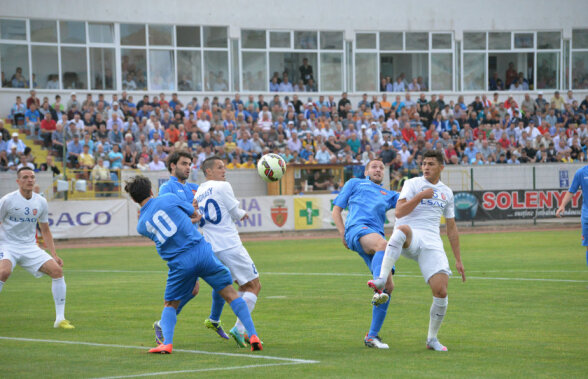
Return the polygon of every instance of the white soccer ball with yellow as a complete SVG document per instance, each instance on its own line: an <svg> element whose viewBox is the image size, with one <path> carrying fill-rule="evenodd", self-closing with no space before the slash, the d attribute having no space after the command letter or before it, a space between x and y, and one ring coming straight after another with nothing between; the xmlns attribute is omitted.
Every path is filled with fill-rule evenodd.
<svg viewBox="0 0 588 379"><path fill-rule="evenodd" d="M268 182L276 182L282 178L286 171L286 163L282 157L276 154L270 153L262 156L259 160L257 165L258 172L262 179Z"/></svg>

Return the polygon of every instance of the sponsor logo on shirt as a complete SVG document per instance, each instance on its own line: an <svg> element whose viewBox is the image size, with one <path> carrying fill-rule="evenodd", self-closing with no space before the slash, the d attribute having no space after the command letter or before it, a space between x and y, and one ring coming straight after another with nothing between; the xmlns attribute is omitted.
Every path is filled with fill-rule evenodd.
<svg viewBox="0 0 588 379"><path fill-rule="evenodd" d="M383 195L387 195L387 193L385 191L381 190L380 189L380 193Z"/></svg>

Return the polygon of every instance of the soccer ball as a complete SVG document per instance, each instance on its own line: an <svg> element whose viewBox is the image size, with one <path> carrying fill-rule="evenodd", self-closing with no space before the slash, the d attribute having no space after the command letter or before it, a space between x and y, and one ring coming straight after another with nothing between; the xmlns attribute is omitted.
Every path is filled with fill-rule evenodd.
<svg viewBox="0 0 588 379"><path fill-rule="evenodd" d="M286 171L286 163L282 157L276 154L270 153L261 157L258 162L257 165L258 172L262 179L268 182L274 182L280 180Z"/></svg>

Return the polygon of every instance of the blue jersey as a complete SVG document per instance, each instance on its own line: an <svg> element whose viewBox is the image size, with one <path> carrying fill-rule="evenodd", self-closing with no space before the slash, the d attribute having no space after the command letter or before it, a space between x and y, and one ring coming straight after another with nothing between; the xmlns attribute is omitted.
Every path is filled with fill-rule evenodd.
<svg viewBox="0 0 588 379"><path fill-rule="evenodd" d="M578 170L575 174L570 187L569 190L570 193L576 193L580 188L582 191L583 203L581 212L583 220L588 220L588 196L586 196L588 192L588 166L584 166L584 167Z"/></svg>
<svg viewBox="0 0 588 379"><path fill-rule="evenodd" d="M159 195L168 193L172 193L178 196L182 199L192 204L194 196L197 192L198 186L197 184L191 183L186 182L185 184L180 183L175 176L170 176L169 180L160 186L159 191Z"/></svg>
<svg viewBox="0 0 588 379"><path fill-rule="evenodd" d="M344 185L340 193L334 201L333 204L342 208L348 208L349 212L345 224L345 231L354 226L359 225L364 225L384 235L384 225L386 218L386 211L395 207L399 196L397 192L384 189L379 185L374 183L368 179L361 179L353 178Z"/></svg>
<svg viewBox="0 0 588 379"><path fill-rule="evenodd" d="M138 233L149 238L155 242L157 250L162 259L168 261L191 248L202 240L202 236L193 225L189 216L193 214L195 210L192 205L172 194L166 194L150 199L141 209L137 229Z"/></svg>

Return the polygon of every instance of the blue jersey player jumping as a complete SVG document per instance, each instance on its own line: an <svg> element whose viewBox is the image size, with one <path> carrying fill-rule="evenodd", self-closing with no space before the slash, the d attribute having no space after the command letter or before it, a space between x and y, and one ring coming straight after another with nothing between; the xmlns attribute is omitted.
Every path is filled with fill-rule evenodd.
<svg viewBox="0 0 588 379"><path fill-rule="evenodd" d="M399 195L397 192L384 189L381 185L385 166L381 160L372 160L367 165L365 171L366 179L351 179L344 186L335 200L332 215L337 228L342 238L343 245L347 248L357 252L367 265L374 278L379 277L382 261L387 244L384 233L384 225L387 211L395 207ZM389 294L393 291L392 269L383 291L377 290L372 301L373 306L371 327L364 340L365 346L377 348L387 349L388 345L382 342L378 334L385 319L390 299ZM350 209L344 225L341 212L346 208Z"/></svg>
<svg viewBox="0 0 588 379"><path fill-rule="evenodd" d="M170 173L170 179L159 187L159 195L170 193L177 196L188 204L192 204L193 200L198 189L198 184L186 182L190 175L191 169L192 156L189 152L182 150L171 152L166 161L167 168ZM212 304L210 316L205 320L204 325L208 328L213 330L222 338L229 339L229 337L223 329L220 320L221 315L224 303L224 299L216 291L212 291ZM177 314L179 314L186 303L190 301L199 292L199 281L197 281L193 291L186 294L186 297L182 299L177 309ZM160 322L156 321L153 325L156 342L160 343L164 343ZM193 224L196 229L198 224Z"/></svg>
<svg viewBox="0 0 588 379"><path fill-rule="evenodd" d="M151 183L148 178L140 175L126 181L125 190L141 208L137 231L155 242L157 250L162 259L166 261L169 269L164 298L164 307L160 322L165 343L149 350L150 353L171 353L173 348L173 338L177 315L176 311L182 300L192 293L198 277L202 277L210 286L218 292L231 307L236 316L242 321L250 336L251 350L262 350L262 344L258 337L246 303L237 293L232 286L232 279L228 269L216 258L209 243L205 240L192 224L202 218L193 205L188 204L174 195L166 194L154 198L151 189Z"/></svg>
<svg viewBox="0 0 588 379"><path fill-rule="evenodd" d="M570 201L575 193L580 189L582 190L582 194L583 200L581 214L582 236L582 245L586 247L586 260L588 266L588 197L585 195L588 190L588 166L584 166L575 173L572 183L561 204L556 213L557 218L563 215L566 206Z"/></svg>

